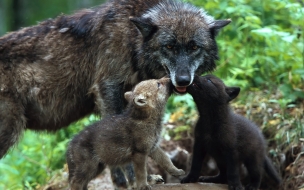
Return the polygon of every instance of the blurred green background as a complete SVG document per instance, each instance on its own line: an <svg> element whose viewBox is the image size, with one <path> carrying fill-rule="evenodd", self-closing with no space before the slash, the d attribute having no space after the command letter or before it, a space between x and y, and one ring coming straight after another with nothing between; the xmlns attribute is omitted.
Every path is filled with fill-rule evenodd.
<svg viewBox="0 0 304 190"><path fill-rule="evenodd" d="M217 70L213 73L223 79L227 85L241 86L242 90L236 105L247 105L256 100L258 105L263 106L262 103L274 105L279 111L272 115L272 120L265 120L262 126L267 126L267 122L271 124L275 123L276 136L274 135L275 140L282 144L288 144L304 137L303 114L294 115L288 112L289 108L303 109L304 86L304 0L231 0L227 1L217 0L188 0L193 4L206 9L208 13L218 19L232 18L232 23L223 29L217 38L220 54L220 59L217 63ZM41 133L37 134L31 131L26 131L21 141L4 159L0 160L0 189L35 189L46 183L64 166L66 145L70 138L85 126L97 120L97 116L91 115L54 134ZM34 0L0 0L0 35L27 26L34 25L38 22L49 18L53 18L60 14L71 14L76 10L82 8L88 8L102 3L102 0L54 0L50 1ZM195 114L195 106L189 95L172 97L168 102L166 116L163 120L173 122L177 120L183 124L179 130L188 129ZM288 129L282 127L279 123L286 120L291 122ZM247 117L251 114L246 112ZM180 112L179 117L175 115Z"/></svg>

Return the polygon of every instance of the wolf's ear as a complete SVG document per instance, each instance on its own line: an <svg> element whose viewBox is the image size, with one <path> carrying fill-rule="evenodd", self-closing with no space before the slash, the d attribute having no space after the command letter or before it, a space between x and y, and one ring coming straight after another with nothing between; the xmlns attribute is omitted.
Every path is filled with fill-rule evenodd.
<svg viewBox="0 0 304 190"><path fill-rule="evenodd" d="M150 37L156 32L157 28L157 26L153 24L150 18L133 17L129 17L130 21L134 23L135 25L139 30L143 36L146 41L149 37Z"/></svg>
<svg viewBox="0 0 304 190"><path fill-rule="evenodd" d="M218 33L220 29L227 25L231 22L231 19L227 19L225 20L216 20L209 24L208 26L212 36L215 37Z"/></svg>
<svg viewBox="0 0 304 190"><path fill-rule="evenodd" d="M138 95L138 96L133 99L135 100L133 100L136 106L141 107L145 107L148 103L146 97L143 95L142 94Z"/></svg>
<svg viewBox="0 0 304 190"><path fill-rule="evenodd" d="M125 92L124 96L127 101L130 102L131 102L132 98L132 91L127 91L129 92Z"/></svg>
<svg viewBox="0 0 304 190"><path fill-rule="evenodd" d="M236 98L238 95L240 91L240 88L238 87L226 87L226 92L229 96L228 102Z"/></svg>

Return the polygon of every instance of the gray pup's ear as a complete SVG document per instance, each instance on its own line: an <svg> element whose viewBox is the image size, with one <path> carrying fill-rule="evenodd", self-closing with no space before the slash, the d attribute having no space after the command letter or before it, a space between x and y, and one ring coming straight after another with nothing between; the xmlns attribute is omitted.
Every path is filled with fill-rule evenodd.
<svg viewBox="0 0 304 190"><path fill-rule="evenodd" d="M134 102L136 106L141 107L145 107L147 104L147 100L145 96L141 94L140 95L134 98Z"/></svg>
<svg viewBox="0 0 304 190"><path fill-rule="evenodd" d="M240 91L240 88L238 87L226 87L226 92L229 96L228 102L236 98L238 95Z"/></svg>
<svg viewBox="0 0 304 190"><path fill-rule="evenodd" d="M132 91L127 91L129 92L125 92L124 96L127 101L130 102L131 102L132 98Z"/></svg>
<svg viewBox="0 0 304 190"><path fill-rule="evenodd" d="M144 38L144 40L148 40L148 38L152 36L157 30L157 26L153 24L150 18L133 17L129 17L130 21L134 23L135 25L139 30L143 36Z"/></svg>
<svg viewBox="0 0 304 190"><path fill-rule="evenodd" d="M209 24L208 25L210 31L213 37L214 37L218 34L219 30L227 25L231 22L231 19L228 19L224 20L216 20Z"/></svg>

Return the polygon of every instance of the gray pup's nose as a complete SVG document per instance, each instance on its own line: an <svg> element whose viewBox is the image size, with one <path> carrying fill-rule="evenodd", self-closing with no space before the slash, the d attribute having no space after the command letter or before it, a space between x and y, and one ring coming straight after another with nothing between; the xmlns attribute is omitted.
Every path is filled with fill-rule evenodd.
<svg viewBox="0 0 304 190"><path fill-rule="evenodd" d="M176 80L177 85L180 86L188 86L190 83L190 76L185 75L183 76L178 76Z"/></svg>

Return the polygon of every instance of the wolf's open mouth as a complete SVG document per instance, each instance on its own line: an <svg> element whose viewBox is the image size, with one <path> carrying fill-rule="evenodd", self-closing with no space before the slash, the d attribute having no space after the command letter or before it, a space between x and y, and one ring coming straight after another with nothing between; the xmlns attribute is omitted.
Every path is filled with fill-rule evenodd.
<svg viewBox="0 0 304 190"><path fill-rule="evenodd" d="M178 93L179 94L185 94L186 92L187 86L182 87L178 87L174 86L174 91ZM167 66L163 64L163 66L167 74L167 76L170 76L170 71Z"/></svg>
<svg viewBox="0 0 304 190"><path fill-rule="evenodd" d="M176 91L180 93L185 93L187 88L188 87L175 87Z"/></svg>

